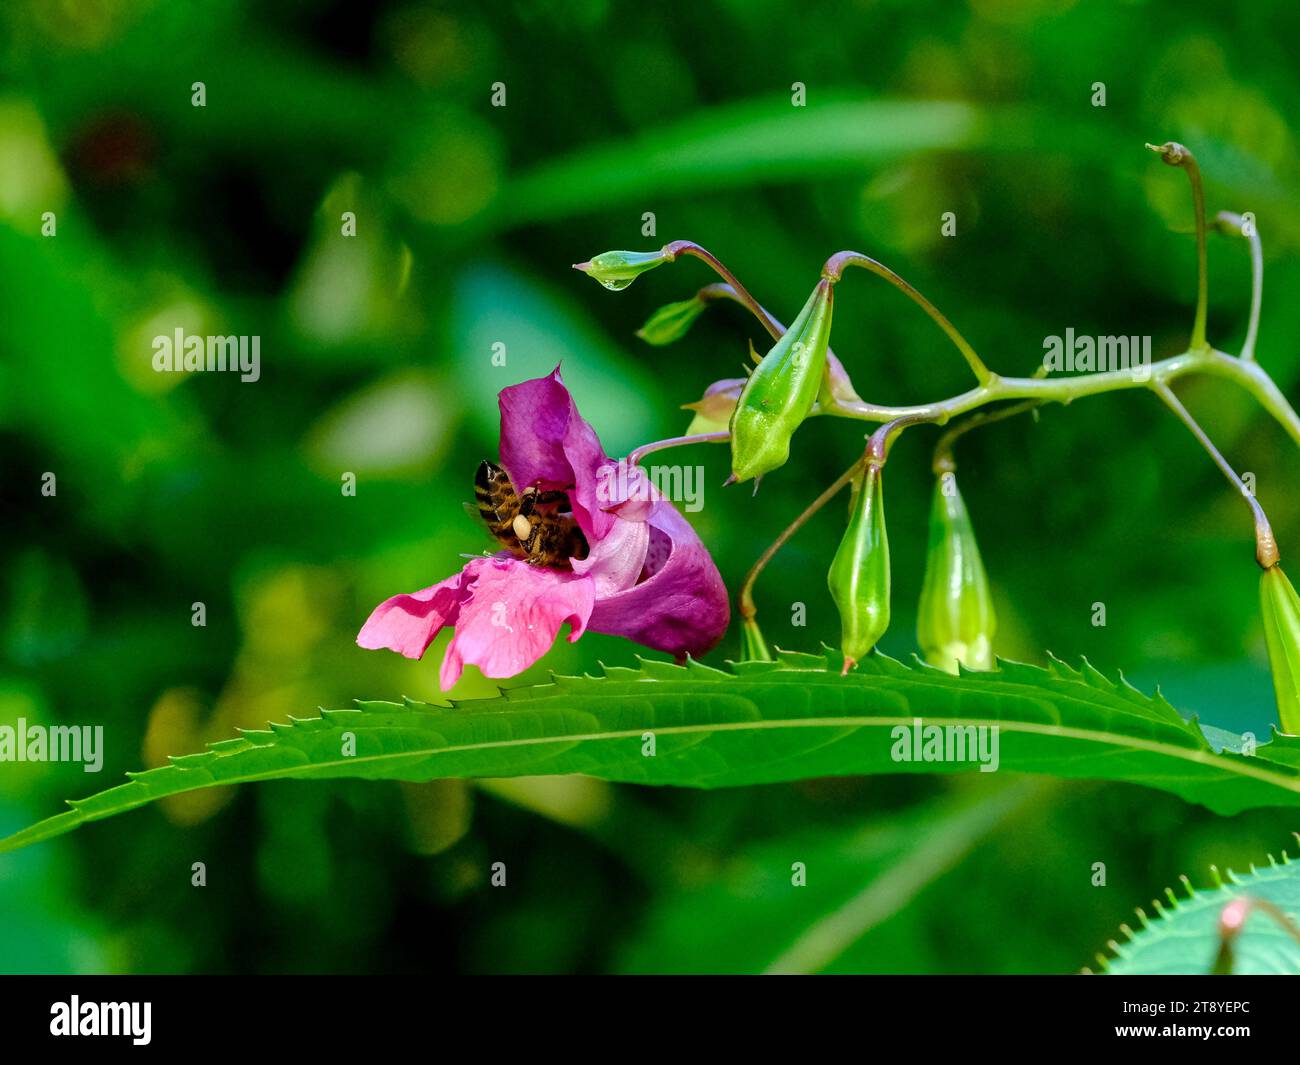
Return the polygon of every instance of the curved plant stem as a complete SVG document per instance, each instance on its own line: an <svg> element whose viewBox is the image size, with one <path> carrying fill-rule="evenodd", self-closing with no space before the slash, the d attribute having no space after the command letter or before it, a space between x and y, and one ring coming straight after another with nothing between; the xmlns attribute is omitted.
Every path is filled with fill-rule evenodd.
<svg viewBox="0 0 1300 1065"><path fill-rule="evenodd" d="M716 432L697 434L665 439L641 445L628 454L627 461L628 465L637 465L646 455L671 448L699 443L724 442L730 439L729 431L721 430Z"/></svg>
<svg viewBox="0 0 1300 1065"><path fill-rule="evenodd" d="M867 448L867 461L882 468L888 457L888 453L900 432L911 425L934 421L927 415L920 413L902 416L882 425L870 435Z"/></svg>
<svg viewBox="0 0 1300 1065"><path fill-rule="evenodd" d="M883 466L897 434L910 425L932 420L922 414L898 418L883 425L873 432L861 457L832 483L790 523L757 560L745 578L738 596L738 608L744 622L751 622L757 613L753 598L753 586L766 566L780 549L810 518L827 504L841 489L854 480L867 464Z"/></svg>
<svg viewBox="0 0 1300 1065"><path fill-rule="evenodd" d="M786 333L786 327L761 305L745 303L729 284L720 282L706 286L697 291L695 298L705 303L726 299L737 303L749 309L760 321L772 336L778 338ZM828 346L827 353L832 367L838 367L843 373L843 368L833 349ZM750 349L751 360L756 364L761 361L761 357L754 349L751 342Z"/></svg>
<svg viewBox="0 0 1300 1065"><path fill-rule="evenodd" d="M1042 402L1038 400L1028 400L991 411L981 411L944 432L936 443L932 463L933 473L938 474L955 472L956 464L953 455L953 449L956 442L960 437L973 430L1038 408Z"/></svg>
<svg viewBox="0 0 1300 1065"><path fill-rule="evenodd" d="M738 597L738 608L743 620L754 619L757 611L753 601L753 586L765 567L785 543L816 513L856 476L866 461L866 454L858 459L814 500L767 548L752 567L743 582Z"/></svg>
<svg viewBox="0 0 1300 1065"><path fill-rule="evenodd" d="M1252 294L1248 328L1240 355L1244 361L1254 361L1262 298L1263 268L1262 245L1257 222L1252 219L1249 223L1244 217L1233 212L1221 211L1215 218L1221 232L1243 237L1249 242L1252 271Z"/></svg>
<svg viewBox="0 0 1300 1065"><path fill-rule="evenodd" d="M692 256L706 263L731 286L735 298L749 309L763 324L774 340L778 340L784 332L725 265L710 252L691 241L680 240L671 242L662 249L672 262L680 255Z"/></svg>
<svg viewBox="0 0 1300 1065"><path fill-rule="evenodd" d="M1247 334L1240 355L1244 360L1253 361L1255 357L1255 348L1262 302L1263 263L1261 242L1256 224L1252 224L1248 238L1250 244L1252 265L1252 300Z"/></svg>
<svg viewBox="0 0 1300 1065"><path fill-rule="evenodd" d="M725 299L736 303L750 310L774 339L779 339L786 331L785 326L756 301L748 302L742 298L733 286L724 282L717 282L700 288L696 294L696 298L706 303Z"/></svg>
<svg viewBox="0 0 1300 1065"><path fill-rule="evenodd" d="M1147 143L1147 148L1159 154L1166 164L1184 169L1188 176L1192 191L1196 230L1198 263L1198 288L1196 312L1189 348L1194 351L1208 350L1209 346L1206 337L1208 294L1205 206L1203 185L1198 165L1192 152L1180 143L1170 141L1158 146Z"/></svg>
<svg viewBox="0 0 1300 1065"><path fill-rule="evenodd" d="M1250 507L1255 521L1257 560L1266 569L1277 561L1277 546L1262 507L1172 391L1172 382L1186 375L1203 374L1231 380L1249 393L1300 447L1300 417L1254 356L1262 294L1262 253L1258 233L1240 216L1224 211L1215 218L1220 229L1237 232L1250 242L1252 262L1252 301L1249 326L1240 359L1210 347L1206 335L1208 296L1205 197L1196 157L1183 145L1173 142L1149 146L1167 164L1185 170L1191 187L1196 228L1198 278L1196 311L1188 350L1148 366L1067 377L1004 377L990 370L952 323L915 288L883 264L857 251L839 251L825 262L821 277L834 285L849 266L861 267L888 281L921 307L957 347L978 381L976 387L937 402L904 406L887 406L824 393L812 413L882 423L870 437L865 454L800 515L761 556L745 580L739 597L741 617L751 622L755 612L752 595L753 582L777 550L867 462L882 464L899 429L922 422L944 425L957 416L1004 401L1021 401L975 416L939 437L932 462L937 474L955 468L952 452L956 440L972 429L1053 402L1067 404L1079 398L1135 388L1147 388L1155 392L1194 435ZM725 282L704 287L697 294L700 300L731 299L748 308L775 340L786 331L714 255L691 241L674 241L663 248L670 258L690 255L707 263ZM723 432L650 444L633 452L633 461L658 448L699 441L726 439Z"/></svg>
<svg viewBox="0 0 1300 1065"><path fill-rule="evenodd" d="M990 382L995 376L982 361L971 346L946 317L916 289L887 267L868 256L855 251L841 251L830 257L823 267L822 277L834 284L840 280L844 269L850 265L864 268L888 281L920 306L945 333L963 355L978 381L982 384Z"/></svg>
<svg viewBox="0 0 1300 1065"><path fill-rule="evenodd" d="M1058 402L1067 404L1078 398L1136 388L1152 388L1190 374L1201 373L1232 380L1251 394L1300 447L1300 417L1260 365L1211 349L1203 351L1189 351L1156 362L1142 372L1119 370L1070 377L1040 378L995 377L987 383L939 402L897 407L841 401L820 411L825 414L883 423L906 415L921 414L937 424L945 424L950 418L1004 399L1035 399L1041 403Z"/></svg>
<svg viewBox="0 0 1300 1065"><path fill-rule="evenodd" d="M1278 547L1269 522L1260 504L1199 424L1187 410L1168 385L1161 382L1155 389L1158 395L1199 441L1225 476L1250 507L1254 519L1257 561L1262 569L1268 569L1279 561Z"/></svg>
<svg viewBox="0 0 1300 1065"><path fill-rule="evenodd" d="M951 324L927 299L886 267L856 252L843 252L829 259L822 275L837 280L846 265L859 265L881 275L914 299L953 340L981 381L975 388L938 402L903 406L889 406L860 401L838 400L816 408L815 413L881 423L916 414L941 426L954 417L1002 400L1022 399L1067 404L1079 398L1133 388L1153 387L1189 374L1201 373L1226 378L1248 391L1300 447L1300 418L1279 389L1253 358L1237 358L1211 348L1193 346L1187 351L1152 364L1148 373L1119 370L1072 377L1040 378L1003 377L989 370ZM707 250L689 241L674 241L665 247L673 255L691 255L709 264L727 283L707 286L698 292L701 299L730 299L748 308L775 340L785 333L785 329L735 278L731 271Z"/></svg>

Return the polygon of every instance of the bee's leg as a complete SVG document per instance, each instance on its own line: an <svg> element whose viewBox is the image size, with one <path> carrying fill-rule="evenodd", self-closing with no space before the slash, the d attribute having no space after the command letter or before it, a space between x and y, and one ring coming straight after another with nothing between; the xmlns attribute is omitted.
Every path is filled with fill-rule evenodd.
<svg viewBox="0 0 1300 1065"><path fill-rule="evenodd" d="M566 492L557 490L550 490L542 492L538 492L535 497L535 503L545 505L569 501Z"/></svg>
<svg viewBox="0 0 1300 1065"><path fill-rule="evenodd" d="M536 488L530 487L523 492L520 498L519 514L528 517L533 513L535 505L538 500L538 494Z"/></svg>
<svg viewBox="0 0 1300 1065"><path fill-rule="evenodd" d="M542 534L542 527L539 523L532 526L528 538L520 543L530 564L537 564L539 557L538 551Z"/></svg>

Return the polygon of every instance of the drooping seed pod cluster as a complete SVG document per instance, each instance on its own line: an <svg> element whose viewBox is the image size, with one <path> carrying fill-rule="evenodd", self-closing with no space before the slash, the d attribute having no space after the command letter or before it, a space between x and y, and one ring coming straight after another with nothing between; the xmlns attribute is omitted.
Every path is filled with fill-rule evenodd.
<svg viewBox="0 0 1300 1065"><path fill-rule="evenodd" d="M612 251L575 266L609 289L623 289L645 272L687 256L708 264L721 279L685 300L659 308L638 334L649 344L662 347L681 338L711 303L727 299L748 309L776 341L757 364L748 377L715 381L698 401L683 405L694 413L687 434L654 447L728 439L731 447L731 483L756 480L786 464L795 432L813 412L881 422L862 461L856 465L849 521L828 573L828 587L840 614L845 671L874 649L890 621L890 562L883 506L882 471L893 432L918 421L944 425L953 415L1004 400L1020 401L973 415L943 437L935 456L939 473L931 508L925 573L918 612L917 639L927 661L948 671L996 669L992 644L997 625L988 581L968 513L951 470L951 443L955 436L975 426L1098 391L1062 377L1004 378L992 372L947 318L917 290L882 263L857 251L839 251L825 260L818 283L787 331L715 256L695 243L678 239L653 252ZM979 389L922 407L886 407L863 401L830 346L833 289L848 267L861 268L893 285L923 310L956 347L977 379ZM1183 144L1150 146L1169 164L1186 170L1191 185L1197 225L1198 281L1197 311L1187 352L1152 365L1145 381L1197 437L1252 509L1256 531L1256 559L1261 568L1261 610L1282 730L1300 737L1300 598L1279 566L1277 544L1262 507L1170 388L1167 381L1197 368L1227 375L1232 358L1213 348L1206 338L1207 285L1204 192L1195 158ZM1238 362L1252 366L1230 374L1300 440L1300 418L1255 361L1262 277L1262 253L1253 215L1221 212L1216 221L1223 232L1248 238L1252 249L1253 289L1251 319ZM846 472L797 518L748 574L742 593L742 650L747 661L771 660L757 622L751 586L781 544L850 480ZM1129 387L1116 370L1114 387Z"/></svg>

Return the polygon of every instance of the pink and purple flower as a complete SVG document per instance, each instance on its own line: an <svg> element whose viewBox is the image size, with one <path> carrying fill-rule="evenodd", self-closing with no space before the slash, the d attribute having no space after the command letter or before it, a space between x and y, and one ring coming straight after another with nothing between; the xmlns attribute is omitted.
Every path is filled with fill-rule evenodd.
<svg viewBox="0 0 1300 1065"><path fill-rule="evenodd" d="M586 558L570 560L570 568L533 565L506 552L470 560L459 573L421 591L394 596L376 607L356 638L361 648L388 649L418 660L445 626L456 629L439 672L442 689L452 688L469 662L490 678L512 677L545 655L566 622L571 643L588 630L622 636L679 658L702 655L718 643L729 622L728 595L714 562L692 527L636 466L627 467L608 458L593 428L581 417L557 369L551 375L506 388L498 396L501 414L500 461L516 488L562 489L590 548Z"/></svg>

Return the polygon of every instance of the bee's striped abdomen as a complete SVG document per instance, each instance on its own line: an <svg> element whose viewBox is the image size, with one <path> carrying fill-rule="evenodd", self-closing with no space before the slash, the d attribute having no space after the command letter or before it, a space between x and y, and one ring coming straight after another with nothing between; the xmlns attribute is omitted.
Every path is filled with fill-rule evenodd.
<svg viewBox="0 0 1300 1065"><path fill-rule="evenodd" d="M504 540L511 535L511 523L519 508L518 497L506 472L494 463L483 461L478 468L475 479L475 496L480 515L494 536Z"/></svg>

